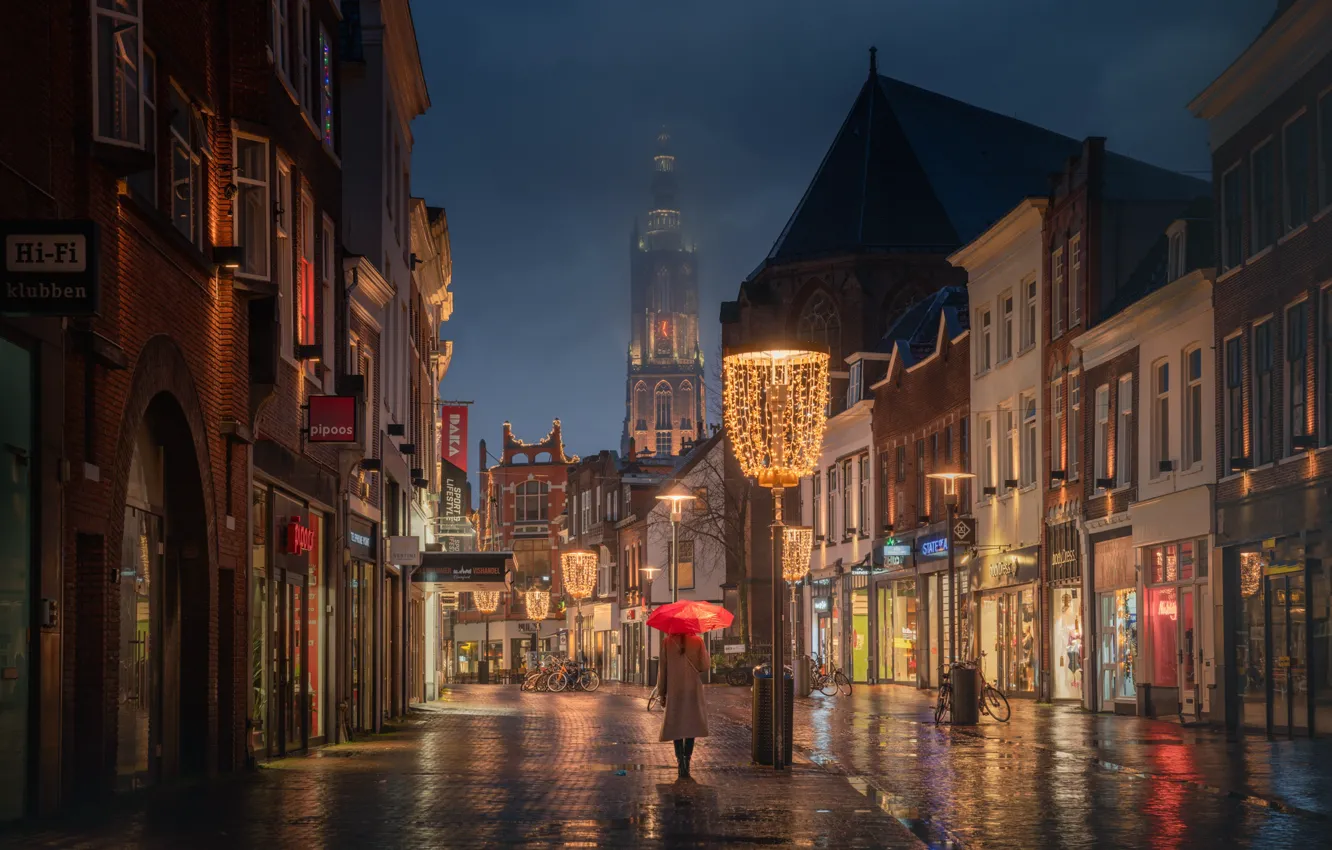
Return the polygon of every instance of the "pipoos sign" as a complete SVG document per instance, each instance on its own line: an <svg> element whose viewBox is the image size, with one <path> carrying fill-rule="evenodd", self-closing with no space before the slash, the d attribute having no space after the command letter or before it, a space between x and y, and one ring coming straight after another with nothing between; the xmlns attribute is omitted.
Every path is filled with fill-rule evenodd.
<svg viewBox="0 0 1332 850"><path fill-rule="evenodd" d="M313 443L359 443L358 410L357 400L355 396L311 395L308 400L308 440Z"/></svg>

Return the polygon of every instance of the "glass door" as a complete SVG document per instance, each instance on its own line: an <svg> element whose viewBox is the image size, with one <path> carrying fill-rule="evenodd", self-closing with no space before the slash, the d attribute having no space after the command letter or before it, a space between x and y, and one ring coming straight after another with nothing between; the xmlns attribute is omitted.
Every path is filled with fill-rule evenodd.
<svg viewBox="0 0 1332 850"><path fill-rule="evenodd" d="M1198 712L1197 670L1199 665L1198 656L1198 642L1195 638L1195 594L1193 588L1181 588L1179 592L1178 619L1179 626L1178 649L1179 679L1181 712L1187 716L1196 717Z"/></svg>
<svg viewBox="0 0 1332 850"><path fill-rule="evenodd" d="M1269 636L1271 672L1269 678L1270 699L1269 730L1284 732L1289 735L1308 734L1307 602L1305 592L1305 576L1302 572L1268 577Z"/></svg>
<svg viewBox="0 0 1332 850"><path fill-rule="evenodd" d="M152 784L156 779L159 751L152 745L158 731L161 704L160 635L160 565L161 517L132 507L126 507L123 531L119 591L119 662L117 717L117 790L132 790Z"/></svg>
<svg viewBox="0 0 1332 850"><path fill-rule="evenodd" d="M1117 613L1116 595L1112 592L1098 594L1098 613L1097 626L1099 638L1098 658L1100 667L1100 687L1099 691L1100 711L1113 711L1118 682Z"/></svg>
<svg viewBox="0 0 1332 850"><path fill-rule="evenodd" d="M304 637L303 576L280 570L273 588L270 621L271 682L272 692L270 703L273 712L270 727L277 732L276 738L270 741L272 755L282 755L305 748L305 726L307 715L303 688L305 642Z"/></svg>

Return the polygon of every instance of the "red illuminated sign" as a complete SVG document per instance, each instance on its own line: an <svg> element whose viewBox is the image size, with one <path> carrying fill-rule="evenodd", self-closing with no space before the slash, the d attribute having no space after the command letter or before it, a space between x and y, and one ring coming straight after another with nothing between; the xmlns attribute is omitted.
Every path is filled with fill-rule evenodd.
<svg viewBox="0 0 1332 850"><path fill-rule="evenodd" d="M308 432L309 441L313 443L359 443L357 408L357 398L353 396L311 395L308 400L309 427Z"/></svg>
<svg viewBox="0 0 1332 850"><path fill-rule="evenodd" d="M467 451L466 447L468 432L468 408L463 405L443 405L441 409L441 422L440 437L442 445L442 457L463 472L467 472Z"/></svg>
<svg viewBox="0 0 1332 850"><path fill-rule="evenodd" d="M313 529L302 525L298 517L293 517L288 522L286 532L286 553L294 555L302 554L310 551L314 548L315 536Z"/></svg>

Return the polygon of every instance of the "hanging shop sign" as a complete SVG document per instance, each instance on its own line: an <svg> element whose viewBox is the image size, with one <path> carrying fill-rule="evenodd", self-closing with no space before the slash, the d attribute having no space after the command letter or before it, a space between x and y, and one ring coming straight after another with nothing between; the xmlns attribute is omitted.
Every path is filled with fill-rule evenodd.
<svg viewBox="0 0 1332 850"><path fill-rule="evenodd" d="M82 220L25 220L0 222L0 235L4 248L3 277L0 281L0 314L72 317L97 315L99 304L99 275L98 230L95 222Z"/></svg>
<svg viewBox="0 0 1332 850"><path fill-rule="evenodd" d="M351 556L360 560L375 561L375 526L367 521L355 516L348 516L347 547Z"/></svg>
<svg viewBox="0 0 1332 850"><path fill-rule="evenodd" d="M1013 550L984 559L978 564L975 578L979 589L1002 588L1036 581L1039 576L1039 547L1028 547L1023 549Z"/></svg>
<svg viewBox="0 0 1332 850"><path fill-rule="evenodd" d="M885 544L882 548L882 552L886 563L889 558L905 559L910 557L912 553L912 548L910 544Z"/></svg>
<svg viewBox="0 0 1332 850"><path fill-rule="evenodd" d="M828 613L831 608L831 600L827 597L817 597L813 599L813 610L817 613Z"/></svg>
<svg viewBox="0 0 1332 850"><path fill-rule="evenodd" d="M421 552L421 564L413 573L413 582L427 590L468 591L472 592L479 591L507 590L512 577L511 567L513 556L511 552L448 552Z"/></svg>
<svg viewBox="0 0 1332 850"><path fill-rule="evenodd" d="M1052 524L1047 527L1047 549L1049 553L1050 579L1051 583L1075 583L1080 581L1082 572L1080 554L1080 544L1076 521L1070 520L1064 522Z"/></svg>
<svg viewBox="0 0 1332 850"><path fill-rule="evenodd" d="M421 549L419 536L391 536L386 539L388 550L387 559L389 563L401 566L419 566L421 562Z"/></svg>
<svg viewBox="0 0 1332 850"><path fill-rule="evenodd" d="M468 408L463 405L443 405L441 409L441 458L466 473L467 469L467 453L466 449L468 429Z"/></svg>
<svg viewBox="0 0 1332 850"><path fill-rule="evenodd" d="M311 443L332 444L354 444L359 442L358 398L350 395L311 395L308 399L308 438Z"/></svg>
<svg viewBox="0 0 1332 850"><path fill-rule="evenodd" d="M539 624L535 622L518 622L518 632L523 633L534 634L538 633L539 628Z"/></svg>

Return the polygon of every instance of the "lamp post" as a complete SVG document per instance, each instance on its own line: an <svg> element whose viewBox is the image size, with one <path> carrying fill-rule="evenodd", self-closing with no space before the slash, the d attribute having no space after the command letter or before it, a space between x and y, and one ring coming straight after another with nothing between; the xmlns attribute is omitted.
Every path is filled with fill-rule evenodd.
<svg viewBox="0 0 1332 850"><path fill-rule="evenodd" d="M574 550L561 553L561 563L566 591L578 602L578 612L576 620L575 650L574 657L581 661L579 649L583 620L581 606L583 600L589 597L594 589L599 558L595 552L584 550Z"/></svg>
<svg viewBox="0 0 1332 850"><path fill-rule="evenodd" d="M789 583L791 600L791 645L793 668L797 658L796 619L797 606L796 585L808 571L813 539L813 528L806 526L788 526L784 528L782 559L782 568L783 578Z"/></svg>
<svg viewBox="0 0 1332 850"><path fill-rule="evenodd" d="M535 657L538 647L540 623L547 617L550 607L550 595L546 590L530 589L524 593L525 608L528 616L533 621L536 628L532 638L532 651Z"/></svg>
<svg viewBox="0 0 1332 850"><path fill-rule="evenodd" d="M957 588L955 562L955 553L952 538L958 503L956 484L958 480L975 478L972 473L943 472L927 474L927 478L945 481L945 502L947 510L945 533L948 554L950 638L949 659L950 665L957 660L958 627L956 613Z"/></svg>
<svg viewBox="0 0 1332 850"><path fill-rule="evenodd" d="M829 389L828 380L829 354L820 352L787 349L734 353L723 358L723 416L727 436L743 473L773 492L771 600L773 696L773 768L784 769L781 728L784 694L782 655L781 546L783 541L782 500L784 489L798 486L800 478L811 475L815 470L826 424Z"/></svg>
<svg viewBox="0 0 1332 850"><path fill-rule="evenodd" d="M485 637L482 654L482 662L485 666L486 682L490 683L489 670L489 616L498 608L500 597L500 591L473 591L473 600L478 610L482 611L485 616Z"/></svg>
<svg viewBox="0 0 1332 850"><path fill-rule="evenodd" d="M651 613L653 583L656 575L661 569L657 567L642 567L639 571L647 576L647 594L645 598L645 612L643 630L644 656L643 675L645 685L650 684L649 670L650 666L650 636L651 632L646 625L646 619Z"/></svg>
<svg viewBox="0 0 1332 850"><path fill-rule="evenodd" d="M656 496L657 500L670 503L670 520L672 527L671 585L672 593L672 602L677 602L679 598L678 563L678 529L683 517L684 503L693 501L697 496L682 482L677 480L670 488Z"/></svg>

